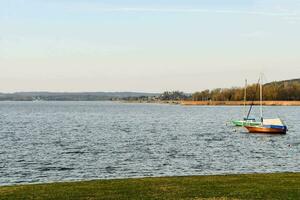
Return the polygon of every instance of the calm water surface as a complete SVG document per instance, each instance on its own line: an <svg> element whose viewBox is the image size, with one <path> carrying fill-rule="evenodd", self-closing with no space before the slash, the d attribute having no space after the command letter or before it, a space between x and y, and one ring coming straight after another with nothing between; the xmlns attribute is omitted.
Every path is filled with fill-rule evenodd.
<svg viewBox="0 0 300 200"><path fill-rule="evenodd" d="M110 102L0 102L0 185L77 180L155 176L203 175L209 174L271 172L300 171L300 107L265 107L265 116L279 116L285 120L289 128L288 135L275 136L247 134L244 129L231 126L228 122L236 118L241 118L243 111L242 107L224 107L220 106L208 107L142 104L126 104ZM258 112L257 108L253 109Z"/></svg>

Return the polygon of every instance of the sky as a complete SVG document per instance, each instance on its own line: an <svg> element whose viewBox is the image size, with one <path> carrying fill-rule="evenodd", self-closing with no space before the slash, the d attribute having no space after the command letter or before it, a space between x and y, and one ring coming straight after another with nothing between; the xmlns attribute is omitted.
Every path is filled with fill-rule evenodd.
<svg viewBox="0 0 300 200"><path fill-rule="evenodd" d="M245 77L251 83L256 82L260 73L264 73L266 82L276 80L300 78L300 0L150 0L14 0L0 0L0 92L33 91L77 92L86 91L128 91L161 92L168 90L179 90L187 92L192 92L208 89L238 86L243 86Z"/></svg>

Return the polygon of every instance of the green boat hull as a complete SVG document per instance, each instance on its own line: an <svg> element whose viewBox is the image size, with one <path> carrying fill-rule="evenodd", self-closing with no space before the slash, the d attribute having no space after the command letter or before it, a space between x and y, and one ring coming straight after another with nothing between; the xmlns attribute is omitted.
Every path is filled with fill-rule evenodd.
<svg viewBox="0 0 300 200"><path fill-rule="evenodd" d="M242 126L240 127L247 126L257 126L262 124L260 122L252 121L237 120L235 120L231 122L236 126Z"/></svg>

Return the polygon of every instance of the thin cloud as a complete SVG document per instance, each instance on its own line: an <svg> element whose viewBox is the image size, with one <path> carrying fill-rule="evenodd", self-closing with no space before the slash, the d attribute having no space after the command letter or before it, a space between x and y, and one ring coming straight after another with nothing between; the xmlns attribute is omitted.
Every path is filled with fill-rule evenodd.
<svg viewBox="0 0 300 200"><path fill-rule="evenodd" d="M133 7L113 8L106 8L94 6L95 7L84 7L86 6L78 8L78 11L84 11L105 12L152 12L173 13L207 13L228 14L233 14L252 15L273 16L279 16L286 17L291 16L289 17L295 16L293 17L298 16L297 13L293 12L272 12L258 11L238 10L221 10L203 9L183 8L151 8Z"/></svg>
<svg viewBox="0 0 300 200"><path fill-rule="evenodd" d="M242 33L242 37L244 37L250 39L261 39L269 36L270 34L264 31L258 31L260 30L252 32L251 32L243 34Z"/></svg>
<svg viewBox="0 0 300 200"><path fill-rule="evenodd" d="M300 21L300 16L297 16L293 17L285 17L286 20L293 21Z"/></svg>

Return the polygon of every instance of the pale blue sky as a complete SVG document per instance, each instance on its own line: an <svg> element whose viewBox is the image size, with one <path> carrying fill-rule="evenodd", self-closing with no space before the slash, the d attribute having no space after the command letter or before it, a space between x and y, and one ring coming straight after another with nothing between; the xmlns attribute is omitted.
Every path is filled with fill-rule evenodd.
<svg viewBox="0 0 300 200"><path fill-rule="evenodd" d="M191 92L208 88L239 86L243 85L244 78L248 78L250 82L255 82L260 72L264 72L269 81L300 77L300 0L203 0L163 0L159 1L125 0L0 0L0 92L29 91L132 91L161 92L165 90L180 90Z"/></svg>

